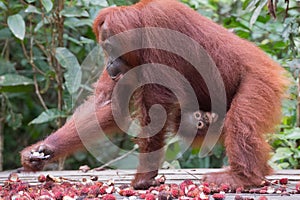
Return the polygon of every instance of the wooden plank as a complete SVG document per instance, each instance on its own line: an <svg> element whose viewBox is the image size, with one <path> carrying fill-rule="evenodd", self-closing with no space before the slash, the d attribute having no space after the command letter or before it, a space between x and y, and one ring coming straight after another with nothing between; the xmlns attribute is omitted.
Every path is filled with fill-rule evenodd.
<svg viewBox="0 0 300 200"><path fill-rule="evenodd" d="M45 171L33 173L34 172L26 173L20 173L19 175L20 179L28 180L37 178L41 174L46 174L44 175L50 174L56 177L62 177L78 179L87 178L91 176L98 176L98 178L109 180L110 179L127 180L131 180L135 174L135 170L107 170L103 171L89 171L85 173L80 171ZM198 169L178 169L174 170L160 170L159 173L160 175L164 175L170 180L183 180L187 179L196 180L200 180L205 173L222 171L215 169L204 169L206 170ZM282 170L277 172L273 175L265 177L268 179L273 180L284 178L288 178L291 181L300 181L300 171L294 170ZM8 171L4 172L0 172L0 183L7 179L7 178L12 171Z"/></svg>
<svg viewBox="0 0 300 200"><path fill-rule="evenodd" d="M135 174L135 170L126 170L116 170L94 171L89 171L85 173L77 170L67 171L45 171L33 173L20 173L19 178L23 181L28 182L32 184L38 184L37 177L41 174L45 175L50 174L55 177L63 177L71 180L78 181L82 180L84 178L89 178L92 176L97 176L99 180L105 182L109 180L114 180L116 185L129 184ZM225 169L176 169L172 170L160 170L158 175L165 175L166 179L166 184L174 183L179 184L184 180L189 179L193 181L198 184L204 174L214 172L219 172ZM300 170L281 170L275 172L273 176L268 176L267 179L272 180L277 180L283 178L289 178L289 189L293 189L296 183L300 181ZM290 196L282 196L279 194L266 194L269 200L300 200L300 194L294 194ZM0 172L0 184L3 184L6 179L7 181L9 174L13 171L7 171L3 172ZM257 199L261 195L257 194L241 194L241 196L246 197ZM235 194L230 193L226 195L226 200L234 200ZM124 199L122 196L117 199Z"/></svg>
<svg viewBox="0 0 300 200"><path fill-rule="evenodd" d="M47 171L32 173L33 172L27 173L20 173L19 176L21 180L35 180L41 174L46 174L44 175L50 174L56 177L64 177L72 179L76 179L79 180L83 178L88 178L91 176L98 176L99 179L103 180L116 179L114 180L130 181L133 177L135 173L135 170L106 170L104 171L90 171L85 173L80 171ZM159 173L161 175L166 175L167 180L180 181L187 179L196 180L201 180L204 174L210 172L217 172L222 170L216 169L204 169L206 170L198 169L178 169L174 170L160 170ZM278 172L271 176L265 177L270 180L275 180L283 178L287 178L291 181L300 181L300 171L294 170L282 170ZM7 171L5 172L0 172L0 183L4 183L2 182L8 179L9 174L13 171Z"/></svg>

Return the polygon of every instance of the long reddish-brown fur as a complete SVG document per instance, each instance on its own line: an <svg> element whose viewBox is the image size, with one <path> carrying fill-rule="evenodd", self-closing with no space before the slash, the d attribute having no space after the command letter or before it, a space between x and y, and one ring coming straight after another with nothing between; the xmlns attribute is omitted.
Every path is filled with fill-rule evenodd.
<svg viewBox="0 0 300 200"><path fill-rule="evenodd" d="M132 29L146 27L160 27L178 31L190 37L199 43L208 53L216 65L224 82L228 104L223 133L224 142L229 160L230 168L225 172L205 176L206 181L219 183L227 183L233 187L259 185L264 176L268 175L273 171L268 164L270 148L262 134L274 131L274 126L280 121L281 107L281 100L287 85L287 81L284 75L284 70L254 45L238 37L227 30L180 3L174 0L143 0L132 6L107 8L101 11L95 20L93 28L97 38L100 43L115 34ZM22 164L26 170L40 170L46 163L73 152L78 149L83 147L74 126L74 122L70 120L67 124L43 141L22 150ZM154 85L148 85L139 89L135 95L135 105L139 110L139 118L143 127L151 122L148 113L150 106L158 103L164 106L168 114L168 121L163 129L156 135L149 138L137 140L141 153L147 153L160 149L164 144L165 133L172 124L178 123L179 113L174 117L174 105L177 101L173 94L162 87ZM196 73L186 61L167 52L152 49L127 53L123 58L129 66L133 67L146 63L161 63L172 67L182 73L190 82L198 97L200 110L211 111L209 94L201 76ZM110 104L102 106L103 102L109 101L116 81L111 80L105 70L98 82L95 93L98 120L104 131L109 132L119 131L113 119ZM153 178L157 175L157 171L160 165L161 151L155 156L156 162L144 155L140 156L140 163L135 177L132 183L135 188L146 188L153 184ZM29 156L31 150L36 150L41 147L51 150L53 156L50 160L31 163ZM144 173L148 168L150 172Z"/></svg>

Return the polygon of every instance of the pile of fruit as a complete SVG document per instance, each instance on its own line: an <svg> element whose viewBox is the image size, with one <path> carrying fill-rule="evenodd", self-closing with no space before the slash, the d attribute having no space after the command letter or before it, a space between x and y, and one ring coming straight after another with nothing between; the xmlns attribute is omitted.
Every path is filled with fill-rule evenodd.
<svg viewBox="0 0 300 200"><path fill-rule="evenodd" d="M40 175L38 178L38 184L30 184L21 180L20 179L17 173L12 173L0 188L0 199L9 200L9 199L20 200L31 199L50 200L54 199L59 200L68 200L99 199L108 200L123 199L134 200L138 199L153 200L169 200L173 199L186 200L224 200L226 197L226 193L236 193L235 200L250 200L254 198L242 197L242 193L255 193L261 195L257 200L264 200L269 199L263 195L268 194L288 195L296 193L300 195L300 181L295 188L287 190L288 179L284 178L276 181L264 181L261 188L247 190L242 188L237 188L235 191L231 190L229 185L223 184L219 186L212 184L205 183L197 184L190 180L186 180L179 184L165 184L165 177L163 176L156 179L158 186L149 188L148 190L135 190L128 185L115 186L114 181L100 182L97 176L83 179L79 181L61 177L54 177L50 175Z"/></svg>

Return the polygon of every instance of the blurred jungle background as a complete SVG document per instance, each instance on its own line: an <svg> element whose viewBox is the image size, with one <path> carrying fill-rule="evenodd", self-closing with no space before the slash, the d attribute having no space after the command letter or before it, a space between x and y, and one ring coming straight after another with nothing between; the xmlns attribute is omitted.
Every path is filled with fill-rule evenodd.
<svg viewBox="0 0 300 200"><path fill-rule="evenodd" d="M42 139L63 125L74 109L81 102L82 98L93 91L91 84L96 80L100 73L95 66L103 66L103 59L101 50L98 46L91 28L93 21L99 10L109 6L120 5L129 5L137 1L131 0L68 0L64 1L54 0L14 0L6 1L0 0L0 135L0 170L6 170L20 167L20 161L19 150ZM275 133L268 135L267 139L273 148L272 157L270 162L275 169L300 169L300 110L299 87L300 53L300 1L286 0L180 0L196 11L222 25L239 36L253 42L262 49L288 71L292 84L282 106L283 114L282 122ZM227 163L223 146L216 146L209 156L204 158L198 158L199 149L190 149L180 156L180 148L177 138L167 141L165 161L163 168L187 168L220 167ZM111 152L108 145L103 155L107 161L112 160L110 167L115 168L129 167L125 163L130 163L130 159L136 155L136 148L128 136L116 136L115 141L123 150ZM76 153L65 161L64 165L65 169L75 169L84 164L95 167L105 164L97 160L86 151Z"/></svg>

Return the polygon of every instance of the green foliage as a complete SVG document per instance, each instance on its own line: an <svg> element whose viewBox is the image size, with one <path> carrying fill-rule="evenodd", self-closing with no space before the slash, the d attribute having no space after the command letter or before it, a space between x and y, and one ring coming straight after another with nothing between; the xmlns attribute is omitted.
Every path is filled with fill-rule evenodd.
<svg viewBox="0 0 300 200"><path fill-rule="evenodd" d="M32 79L16 74L12 74L6 73L8 74L1 75L0 78L0 92L20 92L25 90L27 86L32 86L33 84L33 83Z"/></svg>
<svg viewBox="0 0 300 200"><path fill-rule="evenodd" d="M82 73L80 65L77 60L77 59L68 49L61 47L60 47L56 49L55 56L60 65L66 69L67 70L64 74L65 81L66 87L68 91L70 94L74 94L80 87L82 75Z"/></svg>
<svg viewBox="0 0 300 200"><path fill-rule="evenodd" d="M5 125L4 130L5 144L4 157L4 168L14 168L21 165L17 159L10 160L9 157L18 157L18 152L26 146L44 137L63 124L65 118L69 116L74 108L79 93L90 89L90 82L82 86L82 69L79 63L82 62L96 45L91 27L97 12L108 5L106 1L58 1L44 0L40 1L28 0L25 2L8 1L0 3L0 19L3 23L0 26L0 42L3 47L1 51L0 68L0 82L1 116L5 116L4 121ZM13 142L7 141L8 136L19 138ZM9 148L13 149L9 156L5 156L6 153Z"/></svg>
<svg viewBox="0 0 300 200"><path fill-rule="evenodd" d="M25 147L39 140L61 126L74 109L84 98L85 94L89 94L93 90L91 85L97 78L100 72L97 67L103 65L102 51L97 46L91 26L96 15L103 8L116 5L131 5L138 0L101 0L95 1L87 0L63 1L41 0L27 0L25 1L0 1L0 43L2 47L0 54L0 123L4 123L4 169L10 169L19 167L19 151ZM299 28L300 20L299 6L292 1L288 16L285 16L285 6L284 1L279 1L277 12L277 20L272 19L268 14L266 1L250 0L237 1L227 0L181 0L202 14L221 24L241 37L254 42L283 66L291 72L294 86L289 93L290 98L283 103L283 122L278 133L271 136L270 141L274 148L274 155L272 161L282 168L299 168L299 141L298 118L296 110L298 93L297 88L300 62L299 55ZM178 139L173 139L167 143L166 161L170 162L168 167L219 167L227 163L222 146L217 146L208 158L198 158L199 150L190 149L181 156ZM66 168L76 168L82 164L89 164L93 166L102 165L86 153L78 153L66 161ZM129 137L115 137L116 142L123 150L130 150L134 146ZM124 155L126 151L115 152L115 156ZM119 161L114 167L121 167L125 162ZM130 161L135 159L135 153L127 157ZM171 161L177 158L177 162Z"/></svg>
<svg viewBox="0 0 300 200"><path fill-rule="evenodd" d="M298 128L295 128L291 129L285 129L283 132L275 134L272 138L272 145L275 149L275 151L273 155L271 160L274 164L273 166L279 169L290 169L288 168L298 169L300 168L299 164L300 156L300 148L299 144L300 136L300 129Z"/></svg>
<svg viewBox="0 0 300 200"><path fill-rule="evenodd" d="M25 36L25 23L21 15L19 14L14 14L16 15L9 16L7 20L7 22L8 26L14 35L21 40L23 40Z"/></svg>
<svg viewBox="0 0 300 200"><path fill-rule="evenodd" d="M40 124L53 121L54 120L58 118L64 118L68 116L62 112L64 111L61 111L55 108L51 109L48 109L43 112L37 117L29 123L29 125L36 124Z"/></svg>
<svg viewBox="0 0 300 200"><path fill-rule="evenodd" d="M299 115L296 108L297 106L297 96L298 90L295 84L294 86L290 88L289 93L290 99L286 99L283 104L283 116L281 125L279 127L279 131L269 136L269 142L272 146L274 148L274 152L272 156L271 161L272 166L276 169L300 169L300 129L298 124L299 122Z"/></svg>

